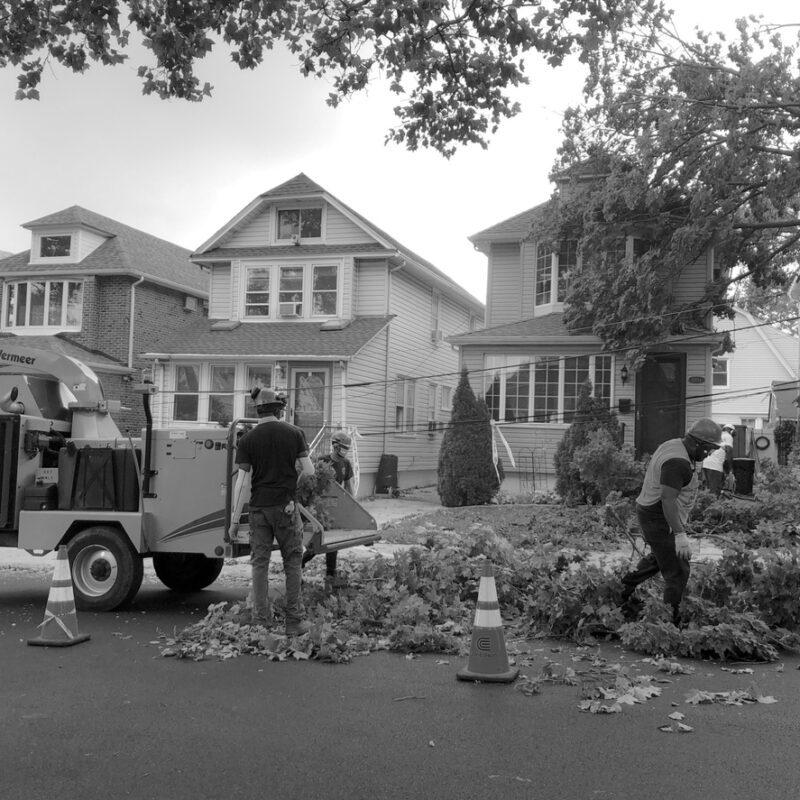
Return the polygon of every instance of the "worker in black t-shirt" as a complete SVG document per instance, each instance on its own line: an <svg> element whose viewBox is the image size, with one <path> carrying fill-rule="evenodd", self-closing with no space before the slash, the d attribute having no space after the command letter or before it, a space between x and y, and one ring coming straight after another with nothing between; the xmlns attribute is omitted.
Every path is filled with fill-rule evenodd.
<svg viewBox="0 0 800 800"><path fill-rule="evenodd" d="M334 470L336 482L349 494L353 494L352 480L354 476L354 470L352 464L348 458L348 453L351 448L352 442L351 437L343 431L338 431L331 436L331 453L322 457L320 461L330 464ZM340 584L337 574L337 551L326 552L326 588L337 588ZM303 567L316 555L310 547L303 555L302 562Z"/></svg>
<svg viewBox="0 0 800 800"><path fill-rule="evenodd" d="M309 626L305 621L301 593L302 532L294 499L298 476L298 464L300 474L313 475L314 471L303 430L279 419L286 404L284 398L271 389L255 387L251 392L259 420L258 425L243 436L237 445L236 460L239 469L233 493L231 522L229 532L231 540L236 538L245 498L248 473L252 474L249 504L249 520L252 543L251 547L253 614L253 624L269 625L271 618L268 599L268 571L273 542L277 541L282 556L286 583L286 610L285 631L288 636L306 633Z"/></svg>

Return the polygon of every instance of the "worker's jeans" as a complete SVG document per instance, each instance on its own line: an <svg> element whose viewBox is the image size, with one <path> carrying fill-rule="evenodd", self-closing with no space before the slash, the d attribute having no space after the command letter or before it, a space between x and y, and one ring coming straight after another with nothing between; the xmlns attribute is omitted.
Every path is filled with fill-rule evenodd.
<svg viewBox="0 0 800 800"><path fill-rule="evenodd" d="M705 478L707 490L711 493L716 495L720 494L724 484L724 480L725 476L723 471L719 470L715 470L707 468L703 468L703 473Z"/></svg>
<svg viewBox="0 0 800 800"><path fill-rule="evenodd" d="M679 605L688 581L690 573L689 561L678 556L676 551L674 537L664 516L660 511L650 512L637 505L637 516L642 532L643 537L650 547L651 552L640 560L635 570L628 573L622 578L625 596L630 596L638 585L660 572L665 582L665 586L663 598L665 603L675 608Z"/></svg>
<svg viewBox="0 0 800 800"><path fill-rule="evenodd" d="M273 541L277 541L283 560L286 587L285 600L287 623L301 621L304 616L301 591L302 529L298 524L294 514L287 513L283 506L249 507L249 522L252 539L252 558L253 618L255 622L265 623L269 621L269 606L268 595L269 581L268 574Z"/></svg>

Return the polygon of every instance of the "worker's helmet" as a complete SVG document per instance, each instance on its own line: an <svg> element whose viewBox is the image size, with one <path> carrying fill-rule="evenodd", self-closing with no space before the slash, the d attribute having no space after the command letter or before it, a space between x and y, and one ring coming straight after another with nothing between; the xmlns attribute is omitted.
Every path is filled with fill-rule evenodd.
<svg viewBox="0 0 800 800"><path fill-rule="evenodd" d="M736 434L736 429L734 425L729 423L727 423L722 425L722 431L726 431L735 436Z"/></svg>
<svg viewBox="0 0 800 800"><path fill-rule="evenodd" d="M252 400L257 408L273 406L277 408L284 408L286 403L285 397L281 394L270 388L256 386L251 390L250 395Z"/></svg>
<svg viewBox="0 0 800 800"><path fill-rule="evenodd" d="M722 430L719 424L709 418L701 418L693 423L687 432L687 434L697 440L714 446L718 448L724 446L721 438Z"/></svg>
<svg viewBox="0 0 800 800"><path fill-rule="evenodd" d="M349 449L352 445L352 439L345 431L337 431L332 435L331 440L332 446L337 446Z"/></svg>

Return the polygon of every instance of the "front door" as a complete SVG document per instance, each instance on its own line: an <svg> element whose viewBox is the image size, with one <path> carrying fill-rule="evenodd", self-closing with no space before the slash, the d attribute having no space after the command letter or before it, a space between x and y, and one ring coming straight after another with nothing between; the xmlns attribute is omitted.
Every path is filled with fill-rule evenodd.
<svg viewBox="0 0 800 800"><path fill-rule="evenodd" d="M636 453L639 458L648 453L652 454L659 445L668 439L680 437L685 433L685 353L650 354L637 374L636 393Z"/></svg>
<svg viewBox="0 0 800 800"><path fill-rule="evenodd" d="M287 419L303 430L310 446L315 437L324 426L329 417L328 380L329 373L327 369L313 368L300 368L292 367L290 371L290 391L288 412Z"/></svg>

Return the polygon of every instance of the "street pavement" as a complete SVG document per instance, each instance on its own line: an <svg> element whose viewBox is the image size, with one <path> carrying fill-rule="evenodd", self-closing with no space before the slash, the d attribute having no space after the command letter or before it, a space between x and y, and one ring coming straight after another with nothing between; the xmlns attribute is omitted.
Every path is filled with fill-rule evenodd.
<svg viewBox="0 0 800 800"><path fill-rule="evenodd" d="M303 661L271 662L256 656L194 662L161 657L160 639L201 619L210 603L243 599L250 578L248 565L228 565L217 583L202 592L180 596L164 588L149 571L134 602L125 610L101 614L78 612L78 626L91 640L68 648L28 647L44 615L53 565L24 554L24 560L0 565L0 800L239 800L382 800L407 799L468 800L490 797L531 800L741 800L796 796L800 772L795 752L800 735L800 657L787 657L778 663L726 665L710 661L675 661L695 670L690 674L662 674L640 656L607 641L588 651L553 641L521 641L505 636L510 660L518 665L524 681L548 668L553 675L587 668L587 653L610 668L617 664L631 674L653 674L662 694L612 714L581 713L579 688L566 682L544 682L531 697L511 685L456 681L465 657L374 653L342 666ZM685 701L697 692L750 691L775 703L691 705ZM411 505L370 510L382 524ZM692 731L680 734L671 718L677 711Z"/></svg>

